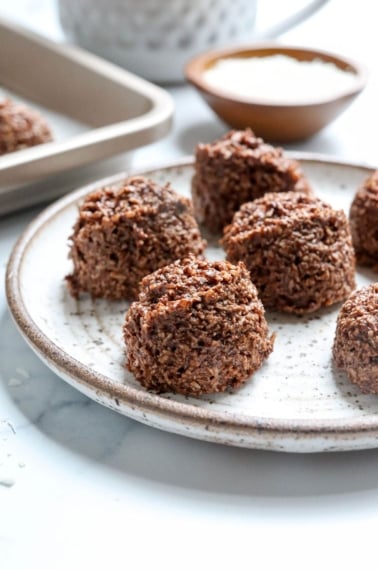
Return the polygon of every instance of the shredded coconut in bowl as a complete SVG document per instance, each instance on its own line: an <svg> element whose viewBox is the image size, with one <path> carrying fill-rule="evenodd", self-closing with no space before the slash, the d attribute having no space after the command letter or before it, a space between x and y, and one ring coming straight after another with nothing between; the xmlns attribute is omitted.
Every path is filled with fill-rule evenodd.
<svg viewBox="0 0 378 570"><path fill-rule="evenodd" d="M355 85L356 81L355 73L341 69L334 64L317 58L310 61L301 61L285 55L278 54L264 57L230 58L220 59L210 68L203 73L204 79L210 86L218 88L231 95L254 99L259 99L273 103L303 103L338 96Z"/></svg>

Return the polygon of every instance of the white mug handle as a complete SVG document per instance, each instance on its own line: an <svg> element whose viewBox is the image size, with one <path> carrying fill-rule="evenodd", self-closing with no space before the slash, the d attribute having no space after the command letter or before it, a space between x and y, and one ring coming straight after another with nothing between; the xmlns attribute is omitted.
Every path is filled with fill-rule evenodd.
<svg viewBox="0 0 378 570"><path fill-rule="evenodd" d="M299 24L309 17L315 12L328 2L328 0L314 0L310 2L305 6L296 12L277 24L266 30L261 31L258 35L258 39L264 40L265 39L272 39L286 32L293 27Z"/></svg>

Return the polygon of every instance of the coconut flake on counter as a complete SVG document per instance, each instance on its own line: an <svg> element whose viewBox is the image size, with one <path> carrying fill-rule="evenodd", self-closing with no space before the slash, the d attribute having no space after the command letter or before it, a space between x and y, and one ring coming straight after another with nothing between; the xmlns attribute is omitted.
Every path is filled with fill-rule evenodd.
<svg viewBox="0 0 378 570"><path fill-rule="evenodd" d="M356 79L355 73L341 69L334 64L317 58L310 61L301 61L285 55L278 55L242 58L234 57L220 59L210 68L204 72L203 77L208 84L234 96L240 96L244 98L259 99L275 103L304 103L315 99L336 97L355 85Z"/></svg>

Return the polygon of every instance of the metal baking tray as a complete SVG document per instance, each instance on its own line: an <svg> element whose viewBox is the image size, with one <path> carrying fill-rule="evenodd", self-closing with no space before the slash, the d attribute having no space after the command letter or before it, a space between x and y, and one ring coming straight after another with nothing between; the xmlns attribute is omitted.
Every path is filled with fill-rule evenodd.
<svg viewBox="0 0 378 570"><path fill-rule="evenodd" d="M171 96L164 90L108 62L81 49L63 44L58 44L0 18L0 87L3 92L29 104L41 112L52 128L54 135L53 142L0 156L0 214L20 206L29 205L41 200L38 190L40 180L44 200L49 196L45 181L59 174L62 182L62 173L73 172L84 166L155 141L168 133L172 124L173 104Z"/></svg>

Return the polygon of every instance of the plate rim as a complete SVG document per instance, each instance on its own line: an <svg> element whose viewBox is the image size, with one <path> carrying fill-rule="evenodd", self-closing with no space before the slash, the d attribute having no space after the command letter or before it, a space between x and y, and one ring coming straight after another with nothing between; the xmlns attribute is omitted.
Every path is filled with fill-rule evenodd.
<svg viewBox="0 0 378 570"><path fill-rule="evenodd" d="M221 412L166 398L154 393L123 384L115 384L104 374L95 372L55 344L38 326L32 318L24 302L20 284L20 273L25 255L34 238L48 222L76 203L88 193L97 188L118 183L129 175L148 175L158 170L166 170L190 166L194 165L194 157L188 156L183 158L147 168L120 172L112 176L103 178L74 190L47 207L32 220L21 234L13 248L7 264L5 281L6 289L6 296L11 315L23 337L36 353L64 380L71 379L73 386L91 396L92 391L101 392L113 401L121 399L123 405L131 412L136 409L142 413L152 413L181 424L188 420L197 427L207 429L211 426L221 426L222 430L233 433L235 429L253 434L267 434L280 436L291 435L307 437L312 436L349 435L378 432L378 415L371 415L361 418L339 419L303 419L252 417L230 411ZM375 169L374 165L336 158L316 153L287 151L287 155L300 161L371 170Z"/></svg>

